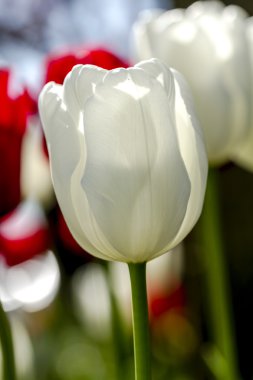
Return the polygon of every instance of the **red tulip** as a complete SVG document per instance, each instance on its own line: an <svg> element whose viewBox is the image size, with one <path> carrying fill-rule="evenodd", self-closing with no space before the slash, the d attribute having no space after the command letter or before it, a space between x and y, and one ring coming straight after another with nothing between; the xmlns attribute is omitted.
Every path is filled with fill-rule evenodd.
<svg viewBox="0 0 253 380"><path fill-rule="evenodd" d="M73 52L69 52L65 54L57 55L52 55L48 57L46 64L46 74L45 83L52 81L57 83L62 84L65 77L72 67L78 64L90 64L95 65L108 70L120 67L126 67L129 65L124 61L112 53L104 49L87 50L84 48L80 49L80 48Z"/></svg>
<svg viewBox="0 0 253 380"><path fill-rule="evenodd" d="M16 265L30 259L35 256L43 253L49 249L50 244L49 229L43 211L38 203L28 200L19 204L17 208L0 219L0 255L4 257L8 266Z"/></svg>
<svg viewBox="0 0 253 380"><path fill-rule="evenodd" d="M14 95L10 93L10 80L11 74L8 69L0 69L0 166L0 255L4 257L6 262L10 266L15 265L27 260L34 256L43 252L49 248L49 235L46 223L40 206L30 201L21 202L21 153L23 138L27 129L28 122L28 118L37 111L37 106L25 88L21 93Z"/></svg>
<svg viewBox="0 0 253 380"><path fill-rule="evenodd" d="M149 301L149 310L152 321L158 318L165 313L169 312L173 310L181 311L185 308L186 302L185 290L182 284L179 284L175 289L171 289L162 293L156 293L150 294Z"/></svg>
<svg viewBox="0 0 253 380"><path fill-rule="evenodd" d="M0 215L2 215L16 207L20 200L20 159L22 140L26 128L28 116L34 112L36 107L34 102L25 89L19 96L13 97L9 94L9 90L10 72L6 69L1 69L0 74L0 136Z"/></svg>

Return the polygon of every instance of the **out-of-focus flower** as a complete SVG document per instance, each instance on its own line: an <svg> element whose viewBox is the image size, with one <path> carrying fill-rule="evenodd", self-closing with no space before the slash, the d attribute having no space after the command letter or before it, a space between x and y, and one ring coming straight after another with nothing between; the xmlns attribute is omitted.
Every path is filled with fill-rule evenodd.
<svg viewBox="0 0 253 380"><path fill-rule="evenodd" d="M181 244L172 251L148 263L147 268L147 281L149 304L150 318L154 320L160 317L160 315L173 310L180 312L185 309L186 304L184 287L182 283L183 259L183 245Z"/></svg>
<svg viewBox="0 0 253 380"><path fill-rule="evenodd" d="M12 266L28 260L36 255L41 254L49 248L50 236L45 216L42 209L35 201L28 200L19 204L19 206L11 212L0 219L0 255L4 257L6 262L10 266Z"/></svg>
<svg viewBox="0 0 253 380"><path fill-rule="evenodd" d="M60 282L60 272L58 264L54 254L50 251L45 251L24 262L14 266L10 267L0 258L0 271L1 275L0 286L0 298L6 311L14 310L20 308L28 312L35 312L44 309L50 305L55 298L59 288Z"/></svg>
<svg viewBox="0 0 253 380"><path fill-rule="evenodd" d="M252 93L250 98L251 102L251 122L250 129L249 133L243 141L237 145L237 150L235 153L234 158L240 165L249 170L253 172L253 17L249 17L245 23L246 32L248 40L249 51L250 57L250 64L251 74L249 80L248 78L250 84Z"/></svg>
<svg viewBox="0 0 253 380"><path fill-rule="evenodd" d="M45 83L53 81L59 84L63 83L64 79L68 73L75 65L80 64L89 64L98 66L105 69L109 70L120 67L126 67L129 65L124 61L112 53L102 48L98 49L93 49L77 48L71 52L67 52L56 55L51 55L47 58L46 65L46 70Z"/></svg>
<svg viewBox="0 0 253 380"><path fill-rule="evenodd" d="M12 83L10 72L6 69L0 69L0 76L0 158L1 162L0 183L0 298L6 311L13 310L21 307L27 310L39 310L47 306L53 299L58 289L60 276L58 264L54 256L49 250L51 239L47 221L43 209L39 203L45 198L45 179L49 187L50 178L49 165L41 157L42 153L42 136L38 126L30 123L37 110L36 104L25 89L21 89L17 94L17 83Z"/></svg>
<svg viewBox="0 0 253 380"><path fill-rule="evenodd" d="M47 209L49 209L54 203L54 195L50 172L48 158L44 150L43 142L44 142L42 130L39 124L39 120L37 116L30 118L26 132L24 135L21 151L21 170L20 177L22 198L27 199L35 199Z"/></svg>
<svg viewBox="0 0 253 380"><path fill-rule="evenodd" d="M21 150L23 137L26 129L28 116L35 112L36 106L34 102L26 90L22 90L21 94L11 94L11 80L9 70L1 68L0 71L0 133L0 216L11 210L17 206L21 197L20 180Z"/></svg>
<svg viewBox="0 0 253 380"><path fill-rule="evenodd" d="M90 332L96 339L107 339L111 333L111 304L107 278L103 267L99 264L93 263L89 263L84 267L79 269L76 273L73 279L73 286L75 306L77 311L77 315L81 318L86 328L86 331Z"/></svg>
<svg viewBox="0 0 253 380"><path fill-rule="evenodd" d="M206 142L209 160L211 164L218 164L230 159L239 143L244 140L249 128L250 88L249 56L247 40L245 30L245 20L247 15L243 9L233 5L225 7L220 1L200 1L193 4L187 9L176 9L164 12L160 11L147 12L141 14L133 29L134 33L134 42L137 60L157 57L181 72L190 84L195 100L197 115L203 128Z"/></svg>
<svg viewBox="0 0 253 380"><path fill-rule="evenodd" d="M40 96L40 112L49 149L54 187L63 214L73 235L82 247L93 255L103 259L130 262L143 262L160 255L177 245L193 227L200 215L205 190L207 171L207 161L202 135L197 123L189 91L182 77L176 72L168 68L156 59L139 63L133 68L108 71L91 65L77 65L66 77L63 86L52 83L46 85Z"/></svg>
<svg viewBox="0 0 253 380"><path fill-rule="evenodd" d="M8 214L0 220L0 298L6 310L11 310L20 307L30 311L39 310L47 306L55 296L59 286L60 276L58 264L53 254L49 250L50 237L46 218L40 205L33 200L28 200L21 203L15 210Z"/></svg>

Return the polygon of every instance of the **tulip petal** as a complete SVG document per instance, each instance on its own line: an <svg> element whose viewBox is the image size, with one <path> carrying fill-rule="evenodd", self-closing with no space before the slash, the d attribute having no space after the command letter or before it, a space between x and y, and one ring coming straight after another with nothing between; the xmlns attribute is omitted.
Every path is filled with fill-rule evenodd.
<svg viewBox="0 0 253 380"><path fill-rule="evenodd" d="M84 126L87 155L86 165L80 165L76 174L83 187L74 186L75 190L72 200L77 209L83 197L83 204L88 202L97 224L114 249L124 256L126 261L138 262L150 259L159 251L163 250L169 242L173 240L182 223L190 194L190 184L184 163L178 148L178 141L175 129L175 117L168 104L168 97L162 85L154 78L141 69L136 68L127 70L121 69L113 70L106 75L102 84L97 85L93 95L84 106ZM85 222L80 211L79 219L82 226Z"/></svg>
<svg viewBox="0 0 253 380"><path fill-rule="evenodd" d="M71 232L80 245L86 250L99 257L103 257L99 251L94 248L86 237L76 215L72 202L70 187L70 179L79 161L80 155L80 142L74 121L67 111L65 105L62 100L62 86L49 83L44 88L40 96L39 103L40 114L46 137L49 150L52 177L56 196L69 228Z"/></svg>
<svg viewBox="0 0 253 380"><path fill-rule="evenodd" d="M199 217L202 209L206 186L208 168L206 151L203 142L203 138L202 131L195 116L193 100L190 95L190 90L182 75L173 70L175 81L175 85L176 99L175 103L176 109L176 124L179 143L181 155L182 155L191 184L191 192L185 217L176 237L169 249L178 244L190 231L195 224Z"/></svg>
<svg viewBox="0 0 253 380"><path fill-rule="evenodd" d="M176 111L175 110L176 124L180 151L184 161L191 183L191 194L184 223L185 226L193 226L199 217L202 207L203 202L199 202L199 200L203 200L206 185L207 169L207 160L202 131L195 116L194 105L190 90L182 75L175 70L171 69L175 77L171 76L172 80L175 78L175 90L172 98L170 90L166 88L172 85L168 81L166 84L166 66L156 59L151 59L135 66L141 67L148 72L156 77L164 86L167 90L169 101L175 103ZM185 235L190 231L182 233Z"/></svg>
<svg viewBox="0 0 253 380"><path fill-rule="evenodd" d="M174 83L174 79L172 75L168 75L168 67L163 63L159 60L155 58L149 60L138 63L138 64L134 66L137 67L141 68L159 81L164 88L168 96L171 107L173 107L175 99Z"/></svg>
<svg viewBox="0 0 253 380"><path fill-rule="evenodd" d="M172 80L175 78L175 90L172 98L171 91L167 88L169 102L173 101L176 108L175 112L176 124L178 138L180 151L191 183L191 193L185 217L178 233L174 241L168 245L168 249L172 249L176 245L187 235L194 225L199 217L202 207L206 185L207 171L207 160L205 148L203 142L203 135L195 115L193 100L190 95L190 89L182 76L177 71L172 69L174 76L171 76ZM156 77L163 85L166 79L166 66L162 64L157 64L158 59L153 59L148 61L142 62L137 65ZM166 88L169 84L163 86Z"/></svg>
<svg viewBox="0 0 253 380"><path fill-rule="evenodd" d="M206 13L213 16L216 15L220 15L224 9L224 5L219 1L208 1L204 2L200 1L197 1L192 4L186 9L186 13L191 17L196 19L200 17L204 14Z"/></svg>
<svg viewBox="0 0 253 380"><path fill-rule="evenodd" d="M69 72L64 81L63 90L63 100L74 121L78 125L80 130L83 128L79 124L81 121L80 116L80 112L83 108L84 104L87 100L93 93L93 89L95 84L103 78L107 71L96 66L90 65L77 65Z"/></svg>

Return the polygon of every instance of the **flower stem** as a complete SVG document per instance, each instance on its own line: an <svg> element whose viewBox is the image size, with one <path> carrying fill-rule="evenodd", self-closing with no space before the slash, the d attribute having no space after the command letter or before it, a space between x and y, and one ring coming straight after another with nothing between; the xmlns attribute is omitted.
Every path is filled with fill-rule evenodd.
<svg viewBox="0 0 253 380"><path fill-rule="evenodd" d="M232 319L232 311L228 276L224 253L221 230L219 210L218 183L218 171L212 168L209 171L205 201L203 211L200 220L200 225L202 237L203 251L203 258L205 262L205 276L207 292L208 315L210 319L210 327L213 341L225 360L226 366L223 371L226 375L225 379L235 380L239 379L237 364L234 336L234 331Z"/></svg>
<svg viewBox="0 0 253 380"><path fill-rule="evenodd" d="M16 380L15 362L14 357L14 349L13 345L11 329L9 321L1 303L0 301L0 337L2 353L3 363L3 380Z"/></svg>
<svg viewBox="0 0 253 380"><path fill-rule="evenodd" d="M128 264L129 268L132 292L132 305L133 327L134 346L135 366L135 380L151 380L151 368L150 345L149 328L148 311L147 300L146 277L146 263L139 263L137 264Z"/></svg>

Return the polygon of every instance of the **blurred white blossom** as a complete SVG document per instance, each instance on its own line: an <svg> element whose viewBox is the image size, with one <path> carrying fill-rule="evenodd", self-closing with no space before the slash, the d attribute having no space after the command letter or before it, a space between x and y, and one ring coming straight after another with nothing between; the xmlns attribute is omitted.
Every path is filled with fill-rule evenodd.
<svg viewBox="0 0 253 380"><path fill-rule="evenodd" d="M197 114L204 132L210 164L220 164L232 158L239 144L248 136L250 112L250 68L249 51L245 29L247 14L242 8L234 5L226 6L218 1L199 1L184 9L174 9L166 12L158 10L141 13L133 29L136 60L145 59L156 57L178 70L183 74L190 85L194 98Z"/></svg>

